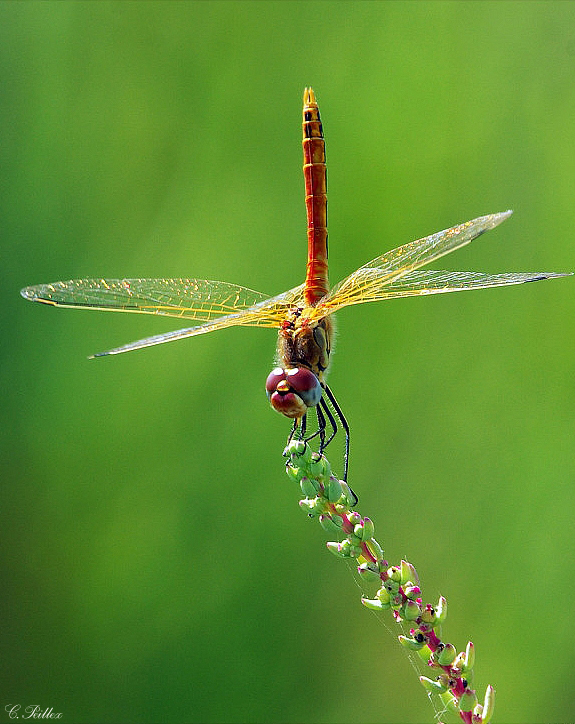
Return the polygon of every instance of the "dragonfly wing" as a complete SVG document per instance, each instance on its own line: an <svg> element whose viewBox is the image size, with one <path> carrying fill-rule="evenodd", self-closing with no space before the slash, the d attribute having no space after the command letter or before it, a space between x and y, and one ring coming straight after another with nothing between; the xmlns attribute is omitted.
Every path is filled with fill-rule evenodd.
<svg viewBox="0 0 575 724"><path fill-rule="evenodd" d="M354 274L356 284L363 289L362 297L356 300L347 302L347 304L382 300L390 298L423 295L518 284L546 279L572 275L569 273L549 273L545 272L525 273L511 273L489 274L478 272L439 271L429 270L418 270L406 273L391 281L378 270L362 268Z"/></svg>
<svg viewBox="0 0 575 724"><path fill-rule="evenodd" d="M20 293L27 299L57 306L140 313L171 316L201 321L207 321L219 316L234 313L251 307L267 299L268 295L240 286L224 282L195 279L122 279L118 280L96 279L77 279L50 284L28 287Z"/></svg>
<svg viewBox="0 0 575 724"><path fill-rule="evenodd" d="M486 231L495 227L511 215L511 210L477 218L404 245L388 252L367 263L334 287L318 306L318 312L329 313L347 305L387 298L388 294L384 293L383 288L407 274L414 271L467 244Z"/></svg>
<svg viewBox="0 0 575 724"><path fill-rule="evenodd" d="M148 337L92 356L97 357L118 354L202 334L231 326L245 326L278 327L286 316L288 309L294 306L300 306L303 302L304 284L271 298L266 299L244 310L231 314L223 316L196 326L177 330Z"/></svg>

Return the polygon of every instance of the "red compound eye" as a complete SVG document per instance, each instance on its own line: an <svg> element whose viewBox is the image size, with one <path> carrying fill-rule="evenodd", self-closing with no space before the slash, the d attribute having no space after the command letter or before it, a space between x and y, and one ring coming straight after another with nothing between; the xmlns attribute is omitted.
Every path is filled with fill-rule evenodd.
<svg viewBox="0 0 575 724"><path fill-rule="evenodd" d="M302 399L309 408L317 405L321 399L322 389L318 378L309 370L305 368L292 368L286 370L287 380L290 385L293 389Z"/></svg>
<svg viewBox="0 0 575 724"><path fill-rule="evenodd" d="M305 368L293 368L283 369L278 367L271 372L266 381L266 392L272 406L275 410L291 418L303 417L308 408L317 405L321 398L322 390L319 380L312 372Z"/></svg>

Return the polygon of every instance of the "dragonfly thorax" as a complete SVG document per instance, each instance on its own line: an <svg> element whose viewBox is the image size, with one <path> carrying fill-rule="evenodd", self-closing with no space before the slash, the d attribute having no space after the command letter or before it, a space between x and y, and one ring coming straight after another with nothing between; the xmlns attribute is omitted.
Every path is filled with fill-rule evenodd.
<svg viewBox="0 0 575 724"><path fill-rule="evenodd" d="M277 352L278 366L270 374L266 382L266 390L272 406L277 411L291 418L301 418L309 407L314 407L319 403L322 393L322 383L329 364L333 324L329 316L316 321L309 321L302 314L302 309L295 309L279 330Z"/></svg>
<svg viewBox="0 0 575 724"><path fill-rule="evenodd" d="M305 367L315 374L319 381L323 382L329 366L333 328L333 322L331 317L324 317L318 320L310 320L305 315L305 310L297 309L292 311L279 330L277 348L277 361L282 368Z"/></svg>

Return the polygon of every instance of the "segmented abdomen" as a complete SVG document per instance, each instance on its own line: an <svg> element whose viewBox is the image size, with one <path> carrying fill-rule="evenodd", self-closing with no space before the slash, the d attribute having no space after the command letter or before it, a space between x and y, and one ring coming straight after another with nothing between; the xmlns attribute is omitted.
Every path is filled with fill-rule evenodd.
<svg viewBox="0 0 575 724"><path fill-rule="evenodd" d="M302 142L304 161L305 196L307 216L308 256L305 290L305 302L313 307L329 290L328 269L327 222L327 174L325 152L325 144L319 110L313 90L307 87L304 92L303 119L303 138Z"/></svg>

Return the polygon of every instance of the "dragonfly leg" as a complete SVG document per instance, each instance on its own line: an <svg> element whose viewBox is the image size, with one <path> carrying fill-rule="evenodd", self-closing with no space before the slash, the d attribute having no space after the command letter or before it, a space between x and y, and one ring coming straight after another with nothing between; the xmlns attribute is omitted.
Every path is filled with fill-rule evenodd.
<svg viewBox="0 0 575 724"><path fill-rule="evenodd" d="M349 426L345 417L336 399L331 390L327 385L323 385L324 390L328 399L331 404L341 426L345 433L344 469L343 481L347 483L349 457L350 441L350 437ZM358 503L358 497L350 487L350 491L355 500L352 506L353 507ZM324 403L323 407L327 412L327 403ZM333 419L333 416L329 413L330 423ZM333 435L329 438L328 443L330 442L333 436ZM321 402L323 402L323 396Z"/></svg>
<svg viewBox="0 0 575 724"><path fill-rule="evenodd" d="M320 404L326 415L329 420L331 428L331 433L328 439L322 443L322 447L320 451L321 453L328 446L335 436L337 432L338 427L334 417L329 407L323 397L320 399Z"/></svg>
<svg viewBox="0 0 575 724"><path fill-rule="evenodd" d="M316 408L315 407L316 411L318 426L318 431L320 439L320 445L319 449L320 455L326 446L325 438L326 422L325 418L319 403Z"/></svg>
<svg viewBox="0 0 575 724"><path fill-rule="evenodd" d="M306 414L301 418L294 418L293 424L289 435L287 441L287 446L291 443L299 429L298 439L303 439L305 434L306 428Z"/></svg>

